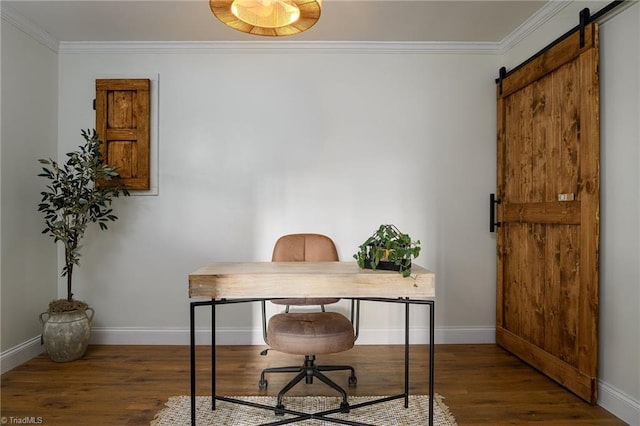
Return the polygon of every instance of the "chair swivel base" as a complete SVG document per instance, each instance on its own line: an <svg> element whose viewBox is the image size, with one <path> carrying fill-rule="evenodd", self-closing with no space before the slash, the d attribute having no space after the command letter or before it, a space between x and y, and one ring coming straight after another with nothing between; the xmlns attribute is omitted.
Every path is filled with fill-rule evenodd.
<svg viewBox="0 0 640 426"><path fill-rule="evenodd" d="M322 373L322 371L329 371L350 370L351 374L348 380L349 386L356 386L357 382L354 367L346 365L332 365L324 366L315 364L315 355L306 355L303 366L278 367L263 369L258 385L261 390L265 390L268 386L268 382L265 378L265 373L279 373L283 372L288 373L299 373L279 391L277 398L277 402L275 410L275 415L284 415L284 407L283 402L284 394L294 387L298 383L304 379L307 384L313 384L313 377L317 378L340 393L343 399L340 405L341 412L345 413L349 413L349 406L346 391L332 380Z"/></svg>

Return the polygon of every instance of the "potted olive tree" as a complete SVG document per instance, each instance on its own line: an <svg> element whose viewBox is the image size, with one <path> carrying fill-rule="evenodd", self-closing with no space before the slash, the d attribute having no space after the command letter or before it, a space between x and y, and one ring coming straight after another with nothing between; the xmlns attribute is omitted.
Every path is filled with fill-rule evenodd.
<svg viewBox="0 0 640 426"><path fill-rule="evenodd" d="M102 230L106 230L108 222L118 220L111 208L112 198L130 194L126 188L118 184L119 175L114 168L104 164L100 147L101 143L95 130L81 130L85 143L77 150L66 154L66 162L62 165L51 159L40 159L39 162L44 165L39 175L47 180L46 190L41 192L42 198L38 208L44 214L45 226L43 233L53 237L55 243L60 242L64 245L65 260L61 275L67 278L67 298L51 301L48 310L40 315L40 320L43 326L42 340L51 359L57 362L68 362L82 357L87 348L94 311L84 302L73 298L72 279L74 266L78 266L80 257L80 243L89 224L96 221Z"/></svg>
<svg viewBox="0 0 640 426"><path fill-rule="evenodd" d="M377 231L371 236L359 247L359 251L353 256L356 260L359 267L371 269L378 269L398 271L405 277L410 276L412 258L417 258L420 252L420 241L412 241L411 237L407 234L400 232L396 226L392 225L380 225Z"/></svg>

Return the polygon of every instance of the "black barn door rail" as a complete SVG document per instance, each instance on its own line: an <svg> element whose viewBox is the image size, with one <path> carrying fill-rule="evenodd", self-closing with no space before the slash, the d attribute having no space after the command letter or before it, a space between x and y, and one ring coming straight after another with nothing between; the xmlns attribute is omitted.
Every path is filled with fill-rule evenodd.
<svg viewBox="0 0 640 426"><path fill-rule="evenodd" d="M593 15L590 14L590 10L588 8L584 8L579 15L579 24L562 35L528 59L513 69L508 71L502 66L499 71L499 76L495 81L499 86L500 94L502 91L502 87L501 83L504 78L515 72L550 49L576 32L580 30L580 45L584 46L584 32L587 25L598 20L619 6L623 4L631 5L634 2L630 0L616 0L608 4Z"/></svg>

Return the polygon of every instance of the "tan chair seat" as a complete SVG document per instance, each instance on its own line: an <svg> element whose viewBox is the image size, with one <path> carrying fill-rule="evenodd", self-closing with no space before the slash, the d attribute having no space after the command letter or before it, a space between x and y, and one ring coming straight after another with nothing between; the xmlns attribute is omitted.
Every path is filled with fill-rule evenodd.
<svg viewBox="0 0 640 426"><path fill-rule="evenodd" d="M267 343L272 348L283 353L303 355L335 353L345 351L353 347L355 338L352 323L342 314L331 312L313 312L311 313L288 313L276 314L269 320L267 333L268 339Z"/></svg>

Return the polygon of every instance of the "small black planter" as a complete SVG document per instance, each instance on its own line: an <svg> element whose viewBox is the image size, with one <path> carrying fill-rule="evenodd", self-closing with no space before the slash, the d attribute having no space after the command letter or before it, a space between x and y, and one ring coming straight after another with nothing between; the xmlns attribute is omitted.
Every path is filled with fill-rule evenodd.
<svg viewBox="0 0 640 426"><path fill-rule="evenodd" d="M379 270L398 271L402 269L411 269L411 262L406 262L402 265L398 265L393 262L381 260L378 263L375 269ZM364 259L364 268L369 269L373 269L371 259Z"/></svg>

